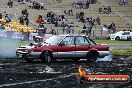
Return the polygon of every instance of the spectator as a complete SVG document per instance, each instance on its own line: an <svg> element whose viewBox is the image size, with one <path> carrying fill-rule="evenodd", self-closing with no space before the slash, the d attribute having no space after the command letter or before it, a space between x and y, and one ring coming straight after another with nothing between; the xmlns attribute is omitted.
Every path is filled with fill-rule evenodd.
<svg viewBox="0 0 132 88"><path fill-rule="evenodd" d="M44 21L42 17L42 15L39 15L38 19L35 21L38 23L44 23Z"/></svg>
<svg viewBox="0 0 132 88"><path fill-rule="evenodd" d="M56 32L53 27L49 28L51 29L50 34L56 35Z"/></svg>
<svg viewBox="0 0 132 88"><path fill-rule="evenodd" d="M46 33L46 30L43 24L41 22L38 27L38 35L40 36L44 36L42 35Z"/></svg>
<svg viewBox="0 0 132 88"><path fill-rule="evenodd" d="M3 24L0 26L0 30L1 29L5 30L5 26Z"/></svg>
<svg viewBox="0 0 132 88"><path fill-rule="evenodd" d="M27 26L29 25L29 21L28 17L24 17L26 18L24 19Z"/></svg>
<svg viewBox="0 0 132 88"><path fill-rule="evenodd" d="M2 19L2 13L0 13L0 19Z"/></svg>
<svg viewBox="0 0 132 88"><path fill-rule="evenodd" d="M19 0L17 1L21 4L25 4L27 2L24 0Z"/></svg>
<svg viewBox="0 0 132 88"><path fill-rule="evenodd" d="M103 12L104 14L108 14L108 9L109 8L105 7Z"/></svg>
<svg viewBox="0 0 132 88"><path fill-rule="evenodd" d="M108 13L111 13L111 8L112 7L108 6Z"/></svg>
<svg viewBox="0 0 132 88"><path fill-rule="evenodd" d="M81 33L85 33L86 32L86 28L87 28L85 24L83 27L83 29Z"/></svg>
<svg viewBox="0 0 132 88"><path fill-rule="evenodd" d="M21 12L23 16L27 16L27 18L29 14L27 10L28 9L23 9Z"/></svg>
<svg viewBox="0 0 132 88"><path fill-rule="evenodd" d="M91 26L87 27L86 31L87 29L86 36L90 37L91 35L92 30L92 26Z"/></svg>
<svg viewBox="0 0 132 88"><path fill-rule="evenodd" d="M40 4L40 8L41 10L44 9L44 3L42 1Z"/></svg>
<svg viewBox="0 0 132 88"><path fill-rule="evenodd" d="M96 21L97 25L100 25L101 24L99 16L98 18L97 16Z"/></svg>
<svg viewBox="0 0 132 88"><path fill-rule="evenodd" d="M59 22L55 21L55 27L58 27L58 23Z"/></svg>
<svg viewBox="0 0 132 88"><path fill-rule="evenodd" d="M87 28L85 24L83 27L83 29L86 29Z"/></svg>
<svg viewBox="0 0 132 88"><path fill-rule="evenodd" d="M9 0L7 4L8 9L9 8L12 8L13 6L13 1L11 0Z"/></svg>
<svg viewBox="0 0 132 88"><path fill-rule="evenodd" d="M114 34L116 32L116 28L115 23L112 22L111 27Z"/></svg>
<svg viewBox="0 0 132 88"><path fill-rule="evenodd" d="M24 25L24 19L22 15L19 19L20 19L20 24Z"/></svg>
<svg viewBox="0 0 132 88"><path fill-rule="evenodd" d="M110 33L112 29L112 33L115 33L116 32L116 28L115 23L112 22L108 27L108 32Z"/></svg>
<svg viewBox="0 0 132 88"><path fill-rule="evenodd" d="M67 33L68 34L72 34L70 33L74 34L74 30L70 28L73 26L69 25L68 24Z"/></svg>
<svg viewBox="0 0 132 88"><path fill-rule="evenodd" d="M6 19L6 23L7 23L11 22L12 16L11 14L7 15L9 14L6 14L5 19Z"/></svg>
<svg viewBox="0 0 132 88"><path fill-rule="evenodd" d="M128 4L128 0L120 0L119 3L121 5L127 5Z"/></svg>
<svg viewBox="0 0 132 88"><path fill-rule="evenodd" d="M99 8L99 13L102 14L103 12L103 8Z"/></svg>

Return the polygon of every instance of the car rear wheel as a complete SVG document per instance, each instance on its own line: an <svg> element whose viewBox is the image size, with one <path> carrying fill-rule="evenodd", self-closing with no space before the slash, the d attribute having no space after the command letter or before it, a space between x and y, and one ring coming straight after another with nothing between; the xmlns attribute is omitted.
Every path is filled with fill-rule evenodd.
<svg viewBox="0 0 132 88"><path fill-rule="evenodd" d="M77 62L81 59L75 59L77 58L71 60L73 60L73 61Z"/></svg>
<svg viewBox="0 0 132 88"><path fill-rule="evenodd" d="M87 61L94 62L96 61L99 55L99 53L98 52L94 50L95 51L89 51L87 54Z"/></svg>
<svg viewBox="0 0 132 88"><path fill-rule="evenodd" d="M42 52L41 56L41 60L45 62L51 62L52 58L52 56L51 52L47 51L43 51L45 52Z"/></svg>

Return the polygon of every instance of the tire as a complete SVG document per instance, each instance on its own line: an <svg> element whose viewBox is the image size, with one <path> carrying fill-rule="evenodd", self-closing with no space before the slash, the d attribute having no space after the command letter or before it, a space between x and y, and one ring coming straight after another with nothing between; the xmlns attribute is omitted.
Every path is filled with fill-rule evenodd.
<svg viewBox="0 0 132 88"><path fill-rule="evenodd" d="M43 51L45 52L42 52L41 56L40 56L42 61L46 62L50 63L48 62L51 62L52 58L52 56L51 52L47 51Z"/></svg>
<svg viewBox="0 0 132 88"><path fill-rule="evenodd" d="M26 55L22 55L22 62L24 62L28 63L33 62L33 59L29 58L26 57Z"/></svg>
<svg viewBox="0 0 132 88"><path fill-rule="evenodd" d="M94 62L96 61L99 56L99 53L98 52L94 50L95 51L89 51L87 54L87 61Z"/></svg>
<svg viewBox="0 0 132 88"><path fill-rule="evenodd" d="M33 60L28 58L23 58L23 61L27 62L25 63L29 63L33 62Z"/></svg>
<svg viewBox="0 0 132 88"><path fill-rule="evenodd" d="M73 61L77 62L81 59L75 59L77 58L71 60L73 60Z"/></svg>
<svg viewBox="0 0 132 88"><path fill-rule="evenodd" d="M132 39L129 37L127 37L127 40L130 41Z"/></svg>
<svg viewBox="0 0 132 88"><path fill-rule="evenodd" d="M116 40L120 40L120 37L118 36L114 39Z"/></svg>

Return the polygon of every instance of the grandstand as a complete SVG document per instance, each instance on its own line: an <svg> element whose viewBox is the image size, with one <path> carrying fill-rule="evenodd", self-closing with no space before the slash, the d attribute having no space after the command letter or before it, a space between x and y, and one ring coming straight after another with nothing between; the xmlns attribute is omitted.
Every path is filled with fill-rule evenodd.
<svg viewBox="0 0 132 88"><path fill-rule="evenodd" d="M92 16L93 18L100 17L101 19L101 23L107 25L112 23L113 22L115 23L117 31L124 30L132 30L132 1L130 0L129 0L129 4L125 6L119 5L119 0L96 0L99 1L95 4L90 4L90 7L87 9L77 9L72 7L72 3L75 1L83 1L81 0L63 0L61 1L63 2L59 3L55 0L36 0L39 2L43 1L46 5L45 6L46 10L40 10L32 9L28 7L28 3L26 4L18 4L17 0L14 0L14 4L13 8L6 8L6 3L7 5L8 0L1 0L0 7L0 12L4 12L5 11L14 15L13 20L16 20L14 21L19 22L18 18L21 16L21 11L23 8L27 8L29 13L30 25L31 26L35 29L38 24L34 21L38 18L38 15L43 15L41 16L46 17L47 12L51 11L57 14L65 14L63 13L65 9L72 9L74 13L74 15L72 16L67 16L68 21L75 23L73 28L75 31L75 33L80 33L80 31L82 28L84 24L80 22L79 23L75 17L75 14L79 11L83 11L85 13L85 17L90 17ZM112 10L112 13L110 14L100 14L98 11L99 8L105 7L107 6L111 6ZM93 35L96 35L102 36L101 32L102 34L102 27L100 26L96 26L96 28L94 28L94 33L98 33ZM62 34L62 28L60 27L53 27L57 30L58 34ZM52 24L45 24L45 25L47 28L55 26ZM103 36L105 36L109 33L103 31Z"/></svg>

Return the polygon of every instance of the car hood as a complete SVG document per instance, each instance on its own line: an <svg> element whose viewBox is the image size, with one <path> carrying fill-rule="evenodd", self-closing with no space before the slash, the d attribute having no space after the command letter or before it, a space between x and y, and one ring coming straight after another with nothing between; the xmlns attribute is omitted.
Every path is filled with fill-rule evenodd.
<svg viewBox="0 0 132 88"><path fill-rule="evenodd" d="M17 49L30 49L35 48L35 47L40 45L41 46L45 46L54 45L56 44L49 44L45 43L39 44L33 43L33 45L32 46L28 45L18 47Z"/></svg>

